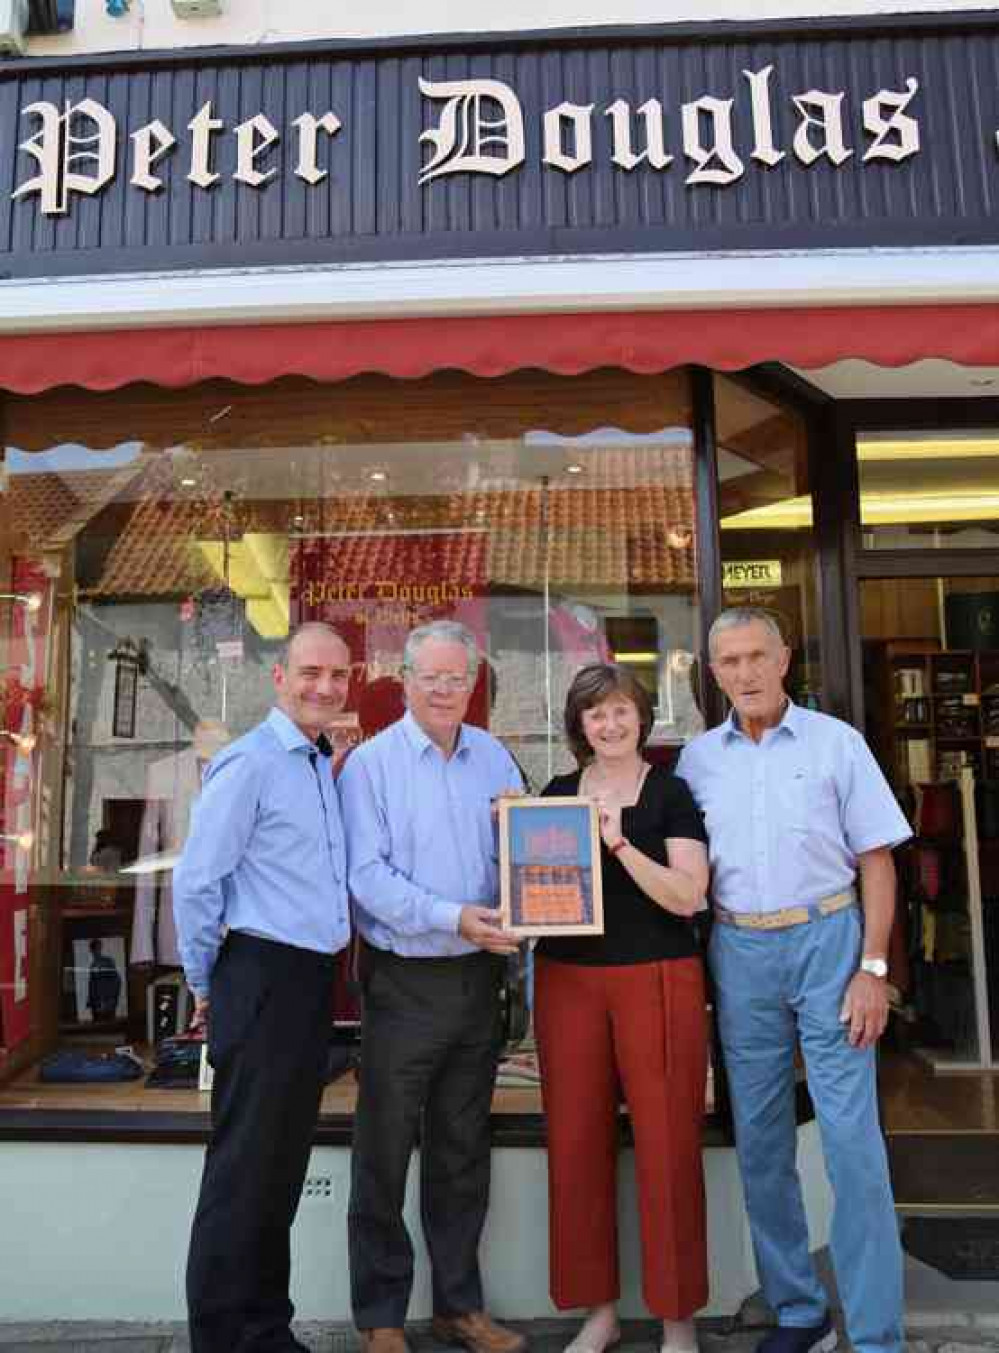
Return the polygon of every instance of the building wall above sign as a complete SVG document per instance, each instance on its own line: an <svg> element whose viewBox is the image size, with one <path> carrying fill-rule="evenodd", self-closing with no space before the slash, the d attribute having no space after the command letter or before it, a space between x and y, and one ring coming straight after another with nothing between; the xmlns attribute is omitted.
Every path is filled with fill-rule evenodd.
<svg viewBox="0 0 999 1353"><path fill-rule="evenodd" d="M655 0L623 0L610 8L599 0L549 0L542 8L531 0L510 0L501 6L463 6L459 18L452 0L423 0L418 7L404 0L370 0L367 4L331 6L326 0L244 0L223 6L221 15L192 25L177 18L169 0L150 0L124 7L120 18L109 18L105 0L78 0L75 32L72 40L32 39L30 50L33 55L57 54L61 57L99 52L245 44L384 38L418 35L447 35L457 28L464 34L602 27L611 24L651 25L687 23L779 21L783 24L798 19L829 20L829 12L872 19L901 10L914 14L960 12L969 8L967 0L910 0L902 6L889 0L840 0L834 7L824 0L672 0L667 7ZM989 1L974 7L986 12L998 7ZM33 0L33 4L53 6L56 0Z"/></svg>

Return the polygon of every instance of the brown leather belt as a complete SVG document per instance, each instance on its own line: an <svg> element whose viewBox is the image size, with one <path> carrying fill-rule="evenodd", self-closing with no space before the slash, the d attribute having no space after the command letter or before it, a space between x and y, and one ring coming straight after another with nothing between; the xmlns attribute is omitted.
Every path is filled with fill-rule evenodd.
<svg viewBox="0 0 999 1353"><path fill-rule="evenodd" d="M852 888L811 904L784 908L776 911L760 913L752 912L734 912L717 905L713 908L715 919L723 924L744 928L760 930L778 930L812 922L833 914L855 904L857 896Z"/></svg>

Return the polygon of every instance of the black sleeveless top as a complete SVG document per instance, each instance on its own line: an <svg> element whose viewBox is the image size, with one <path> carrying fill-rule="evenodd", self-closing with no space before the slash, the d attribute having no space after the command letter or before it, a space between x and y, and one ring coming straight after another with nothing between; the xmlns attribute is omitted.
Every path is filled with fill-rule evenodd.
<svg viewBox="0 0 999 1353"><path fill-rule="evenodd" d="M604 921L604 936L544 937L537 942L536 952L546 958L562 962L593 965L621 965L689 957L698 954L697 936L690 921L664 910L643 892L614 854L600 841ZM650 766L636 803L622 810L622 833L635 847L660 864L667 865L666 840L675 837L707 842L702 816L685 781L660 766ZM578 796L581 771L566 775L554 777L542 792L543 796Z"/></svg>

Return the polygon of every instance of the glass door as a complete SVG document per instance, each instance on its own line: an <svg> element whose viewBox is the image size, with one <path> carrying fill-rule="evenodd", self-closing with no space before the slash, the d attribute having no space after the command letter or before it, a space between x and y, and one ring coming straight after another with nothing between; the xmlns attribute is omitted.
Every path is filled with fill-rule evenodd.
<svg viewBox="0 0 999 1353"><path fill-rule="evenodd" d="M990 1070L999 1058L999 576L951 576L868 577L860 585L866 736L914 826L915 839L897 853L900 895L889 977L898 995L882 1058L882 1085L888 1130L915 1131L926 1126L969 1128L996 1126ZM979 1072L982 1094L975 1096L972 1081L959 1088L939 1076L946 1071Z"/></svg>

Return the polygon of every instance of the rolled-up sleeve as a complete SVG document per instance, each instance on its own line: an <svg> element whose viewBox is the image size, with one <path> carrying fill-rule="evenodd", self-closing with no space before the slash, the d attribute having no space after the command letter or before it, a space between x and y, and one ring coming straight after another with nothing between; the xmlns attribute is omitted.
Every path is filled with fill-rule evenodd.
<svg viewBox="0 0 999 1353"><path fill-rule="evenodd" d="M463 905L443 899L408 878L390 863L390 836L383 806L370 770L362 754L356 752L349 757L340 777L339 784L347 847L349 889L357 903L371 916L400 935L414 936L433 931L457 934Z"/></svg>
<svg viewBox="0 0 999 1353"><path fill-rule="evenodd" d="M257 816L259 797L259 769L252 756L235 753L210 766L200 797L193 808L190 832L173 878L173 903L179 950L188 985L199 998L207 995L210 974L219 953L225 917L224 881L234 870L246 851Z"/></svg>

